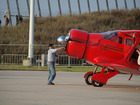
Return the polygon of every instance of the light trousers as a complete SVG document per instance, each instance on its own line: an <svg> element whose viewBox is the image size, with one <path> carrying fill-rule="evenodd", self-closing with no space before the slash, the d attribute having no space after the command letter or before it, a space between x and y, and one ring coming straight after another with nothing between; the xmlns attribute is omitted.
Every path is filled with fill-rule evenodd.
<svg viewBox="0 0 140 105"><path fill-rule="evenodd" d="M55 79L56 75L55 67L55 63L50 63L48 62L49 73L48 82L49 83L53 83L51 82Z"/></svg>

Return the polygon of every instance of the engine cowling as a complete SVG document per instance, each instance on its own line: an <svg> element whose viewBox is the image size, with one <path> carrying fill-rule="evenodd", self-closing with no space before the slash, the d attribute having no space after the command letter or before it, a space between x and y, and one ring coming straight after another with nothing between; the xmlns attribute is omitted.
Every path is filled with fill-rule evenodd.
<svg viewBox="0 0 140 105"><path fill-rule="evenodd" d="M65 51L67 55L75 58L82 59L84 55L87 44L88 36L88 32L84 31L83 31L72 29L71 31L70 29L69 38L67 42L66 49Z"/></svg>

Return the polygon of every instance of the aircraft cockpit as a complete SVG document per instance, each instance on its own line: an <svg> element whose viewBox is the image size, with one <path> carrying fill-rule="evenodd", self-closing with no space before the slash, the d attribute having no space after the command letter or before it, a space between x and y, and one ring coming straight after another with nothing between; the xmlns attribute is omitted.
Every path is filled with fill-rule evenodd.
<svg viewBox="0 0 140 105"><path fill-rule="evenodd" d="M119 36L117 32L115 31L108 31L110 32L101 33L101 35L103 38L104 39L112 41L118 43L123 44L123 38Z"/></svg>
<svg viewBox="0 0 140 105"><path fill-rule="evenodd" d="M111 40L118 36L118 33L115 31L111 31L109 32L101 33L101 35L103 38L104 39Z"/></svg>
<svg viewBox="0 0 140 105"><path fill-rule="evenodd" d="M119 34L115 31L108 31L110 32L101 33L102 38L108 40L118 43L123 44L129 46L133 46L133 39L129 37L124 37L124 35L117 35Z"/></svg>

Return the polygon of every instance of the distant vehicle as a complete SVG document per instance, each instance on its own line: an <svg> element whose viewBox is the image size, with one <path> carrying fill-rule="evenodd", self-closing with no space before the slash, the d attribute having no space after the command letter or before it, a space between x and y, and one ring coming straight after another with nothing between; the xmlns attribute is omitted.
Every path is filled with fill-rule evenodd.
<svg viewBox="0 0 140 105"><path fill-rule="evenodd" d="M88 85L92 85L96 87L101 87L105 84L107 83L108 79L109 79L116 75L120 73L127 73L131 74L130 79L129 77L129 81L134 73L140 75L139 66L137 63L138 54L136 53L136 49L140 44L140 30L123 30L111 31L103 33L89 33L84 31L73 29L71 29L67 37L61 36L56 40L60 43L59 44L65 45L66 49L65 51L67 55L78 59L83 59L87 61L89 63L95 65L93 71L89 72L86 73L84 77L85 77L85 80ZM101 72L97 72L97 67L102 67L102 68Z"/></svg>

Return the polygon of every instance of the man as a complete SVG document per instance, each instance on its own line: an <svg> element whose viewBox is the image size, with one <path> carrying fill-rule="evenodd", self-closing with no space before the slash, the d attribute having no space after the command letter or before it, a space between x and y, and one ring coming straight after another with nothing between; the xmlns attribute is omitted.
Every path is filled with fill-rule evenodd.
<svg viewBox="0 0 140 105"><path fill-rule="evenodd" d="M49 44L48 56L47 61L49 62L47 62L49 70L48 84L49 85L54 85L54 83L52 82L54 79L56 75L55 66L55 60L57 55L56 52L60 50L65 49L64 47L56 48L55 49L54 44Z"/></svg>
<svg viewBox="0 0 140 105"><path fill-rule="evenodd" d="M18 15L16 15L16 24L17 26L19 22Z"/></svg>
<svg viewBox="0 0 140 105"><path fill-rule="evenodd" d="M138 60L137 61L139 66L140 64L140 45L136 51L138 54ZM139 67L139 72L140 70L140 65Z"/></svg>
<svg viewBox="0 0 140 105"><path fill-rule="evenodd" d="M0 27L1 25L1 19L0 21Z"/></svg>
<svg viewBox="0 0 140 105"><path fill-rule="evenodd" d="M21 14L19 17L19 22L21 22L22 24L23 19Z"/></svg>
<svg viewBox="0 0 140 105"><path fill-rule="evenodd" d="M9 23L9 20L5 14L4 17L5 21L5 25L6 27Z"/></svg>

